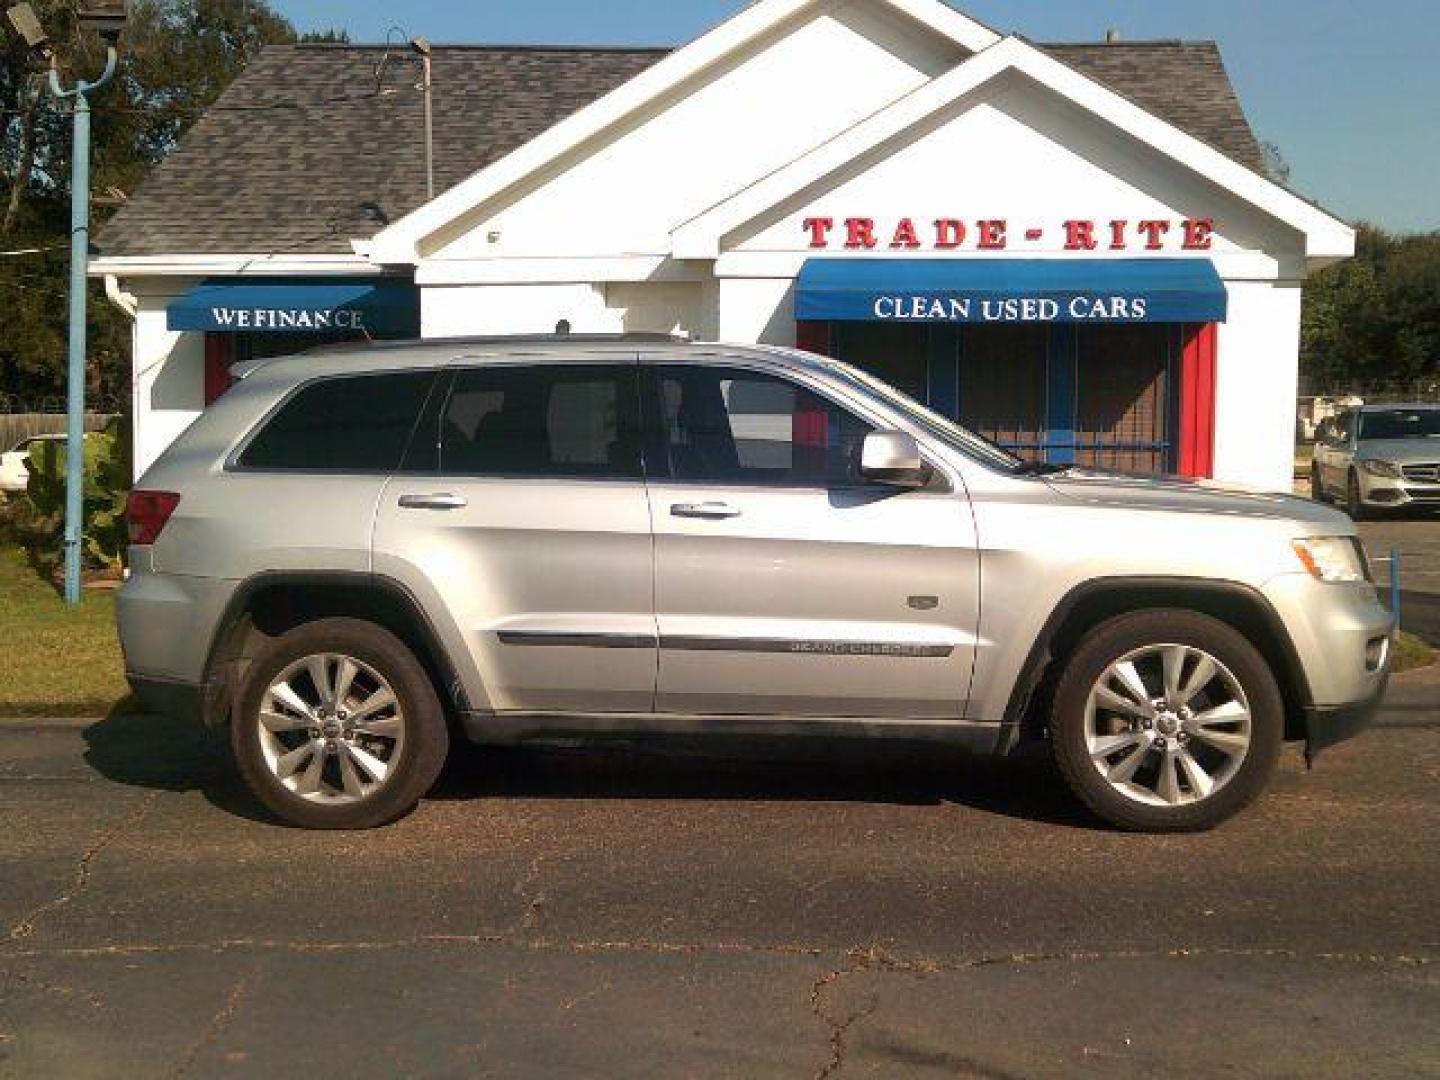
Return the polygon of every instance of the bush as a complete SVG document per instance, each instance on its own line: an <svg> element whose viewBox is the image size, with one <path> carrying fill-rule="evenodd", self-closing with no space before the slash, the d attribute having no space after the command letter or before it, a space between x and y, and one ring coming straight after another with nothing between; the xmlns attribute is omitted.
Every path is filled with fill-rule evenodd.
<svg viewBox="0 0 1440 1080"><path fill-rule="evenodd" d="M84 522L82 566L89 571L121 569L128 542L124 512L131 479L130 434L128 421L116 417L103 432L88 435L85 442ZM66 494L66 445L60 441L45 441L30 452L27 496L10 509L8 526L41 576L51 578L63 563L64 517Z"/></svg>

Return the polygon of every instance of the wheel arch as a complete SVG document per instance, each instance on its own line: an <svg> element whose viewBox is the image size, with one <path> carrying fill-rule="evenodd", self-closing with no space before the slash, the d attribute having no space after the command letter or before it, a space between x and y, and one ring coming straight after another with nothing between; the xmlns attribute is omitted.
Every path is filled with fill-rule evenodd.
<svg viewBox="0 0 1440 1080"><path fill-rule="evenodd" d="M1293 642L1278 613L1260 591L1238 582L1156 577L1123 577L1093 580L1076 587L1059 602L1047 620L1022 669L1006 709L1002 753L1044 738L1045 720L1063 662L1089 630L1113 616L1146 609L1178 608L1212 616L1238 630L1256 647L1273 672L1285 704L1285 740L1300 741L1307 737L1306 710L1314 705L1309 682Z"/></svg>
<svg viewBox="0 0 1440 1080"><path fill-rule="evenodd" d="M437 631L418 599L400 582L372 573L331 571L313 572L278 571L259 574L243 582L234 593L218 626L206 664L203 688L203 715L206 726L222 726L229 721L237 689L242 683L248 666L268 641L298 626L326 617L349 617L373 622L390 631L415 654L431 679L440 700L451 716L466 712L470 707L460 676Z"/></svg>

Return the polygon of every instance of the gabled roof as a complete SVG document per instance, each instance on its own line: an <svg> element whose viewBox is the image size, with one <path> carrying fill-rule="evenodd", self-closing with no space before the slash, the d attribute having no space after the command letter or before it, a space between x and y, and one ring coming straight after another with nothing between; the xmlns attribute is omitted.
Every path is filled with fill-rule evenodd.
<svg viewBox="0 0 1440 1080"><path fill-rule="evenodd" d="M378 84L375 70L387 49L377 46L268 46L101 231L98 244L106 256L238 254L352 255L350 240L371 236L425 204L422 101L415 89L415 68L402 51L391 50L394 62ZM669 56L671 50L500 46L437 46L435 50L437 189L446 192ZM1036 47L1251 169L1261 169L1262 155L1213 42L1166 42L1040 45ZM951 29L978 35L968 19Z"/></svg>
<svg viewBox="0 0 1440 1080"><path fill-rule="evenodd" d="M425 203L423 100L415 88L419 70L404 51L375 46L296 45L266 47L98 235L105 256L193 254L351 253L351 239L369 236ZM543 47L437 46L434 51L436 173L439 192L453 186L481 167L499 159L655 63L671 50ZM376 68L389 50L393 60L378 82Z"/></svg>

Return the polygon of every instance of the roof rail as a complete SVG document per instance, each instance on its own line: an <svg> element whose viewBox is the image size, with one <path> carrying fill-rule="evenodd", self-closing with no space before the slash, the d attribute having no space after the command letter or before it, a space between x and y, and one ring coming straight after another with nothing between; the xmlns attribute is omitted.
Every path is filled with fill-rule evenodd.
<svg viewBox="0 0 1440 1080"><path fill-rule="evenodd" d="M303 350L301 355L320 355L358 350L381 351L435 347L476 346L529 344L534 345L595 344L684 344L693 341L688 335L662 332L627 332L623 333L526 334L466 335L417 339L328 343Z"/></svg>

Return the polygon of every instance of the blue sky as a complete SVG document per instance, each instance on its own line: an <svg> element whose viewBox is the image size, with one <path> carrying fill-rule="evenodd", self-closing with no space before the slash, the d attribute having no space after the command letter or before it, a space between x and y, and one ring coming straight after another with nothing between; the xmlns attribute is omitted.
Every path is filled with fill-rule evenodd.
<svg viewBox="0 0 1440 1080"><path fill-rule="evenodd" d="M1433 0L1067 0L965 0L955 6L1001 30L1015 30L1039 40L1097 40L1112 26L1129 38L1217 38L1250 117L1261 138L1278 144L1293 168L1292 184L1348 219L1367 219L1397 230L1440 230L1440 4ZM345 27L356 41L383 40L391 25L438 42L530 42L604 44L672 44L684 42L745 6L740 0L424 0L271 0L301 28Z"/></svg>

